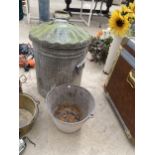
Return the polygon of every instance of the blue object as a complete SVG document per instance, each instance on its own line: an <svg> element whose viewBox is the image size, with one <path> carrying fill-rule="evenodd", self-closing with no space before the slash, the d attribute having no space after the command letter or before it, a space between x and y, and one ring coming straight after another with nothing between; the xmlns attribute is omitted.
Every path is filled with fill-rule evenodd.
<svg viewBox="0 0 155 155"><path fill-rule="evenodd" d="M39 0L39 17L41 21L49 21L50 17L50 1L48 0Z"/></svg>

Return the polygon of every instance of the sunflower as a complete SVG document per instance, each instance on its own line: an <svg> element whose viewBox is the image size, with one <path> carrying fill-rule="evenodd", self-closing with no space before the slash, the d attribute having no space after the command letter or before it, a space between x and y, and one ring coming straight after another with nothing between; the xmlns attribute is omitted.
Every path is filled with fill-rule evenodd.
<svg viewBox="0 0 155 155"><path fill-rule="evenodd" d="M122 16L120 11L118 10L117 10L113 12L111 17L109 21L109 25L111 29L112 32L116 35L120 36L120 37L124 36L127 32L129 28L130 24L127 17L126 16Z"/></svg>
<svg viewBox="0 0 155 155"><path fill-rule="evenodd" d="M122 16L129 14L127 13L132 13L133 11L125 5L122 5L121 10L120 11Z"/></svg>
<svg viewBox="0 0 155 155"><path fill-rule="evenodd" d="M133 2L134 3L129 3L128 9L129 7L130 11L131 9L134 14L135 12L135 3Z"/></svg>
<svg viewBox="0 0 155 155"><path fill-rule="evenodd" d="M129 12L126 16L126 17L130 23L131 25L135 19L135 15L132 11L130 14Z"/></svg>

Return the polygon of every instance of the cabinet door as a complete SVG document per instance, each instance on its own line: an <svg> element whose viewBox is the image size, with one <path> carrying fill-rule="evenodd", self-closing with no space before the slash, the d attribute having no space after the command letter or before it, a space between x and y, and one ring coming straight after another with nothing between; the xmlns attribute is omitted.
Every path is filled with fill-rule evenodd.
<svg viewBox="0 0 155 155"><path fill-rule="evenodd" d="M115 105L123 120L126 125L130 131L133 137L135 137L135 89L131 87L129 83L127 82L127 78L129 73L132 69L132 67L120 56L113 72L106 89L107 89L108 92Z"/></svg>

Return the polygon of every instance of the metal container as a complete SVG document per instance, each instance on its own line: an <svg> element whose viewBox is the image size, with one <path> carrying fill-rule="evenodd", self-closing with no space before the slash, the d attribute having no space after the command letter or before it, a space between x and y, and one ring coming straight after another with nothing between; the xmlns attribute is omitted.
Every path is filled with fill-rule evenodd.
<svg viewBox="0 0 155 155"><path fill-rule="evenodd" d="M93 96L84 88L77 86L64 84L55 88L50 91L49 92L46 98L46 102L49 113L53 121L57 128L66 133L72 133L80 129L86 121L94 116L95 106L95 102ZM63 102L68 102L68 103L77 105L82 113L82 118L80 121L72 123L66 122L63 121L54 116L55 109L61 104L65 103Z"/></svg>
<svg viewBox="0 0 155 155"><path fill-rule="evenodd" d="M38 107L39 101L36 100L31 96L25 93L20 93L19 96L19 109L24 109L26 111L30 112L32 115L32 119L28 120L29 121L25 124L21 126L19 126L19 132L20 136L22 136L29 132L31 129L34 123L37 118L39 112L39 108ZM24 116L25 117L26 117L25 113ZM21 116L19 115L19 117L23 117Z"/></svg>
<svg viewBox="0 0 155 155"><path fill-rule="evenodd" d="M82 69L84 66L84 59L86 55L88 46L91 42L92 37L89 34L89 33L79 27L75 25L71 24L64 20L58 20L58 19L52 22L44 23L35 28L31 31L29 36L32 41L34 50L34 54L36 62L36 69L37 81L38 89L40 94L45 97L47 93L51 88L52 87L66 83L72 83L76 85L80 85L81 77L82 73Z"/></svg>

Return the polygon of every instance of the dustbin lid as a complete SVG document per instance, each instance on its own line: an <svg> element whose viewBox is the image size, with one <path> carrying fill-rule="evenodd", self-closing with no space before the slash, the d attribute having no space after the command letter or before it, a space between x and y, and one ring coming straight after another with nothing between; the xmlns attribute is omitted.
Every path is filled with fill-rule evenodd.
<svg viewBox="0 0 155 155"><path fill-rule="evenodd" d="M47 48L62 49L72 49L85 47L89 45L91 41L92 38L90 34L83 29L78 26L72 24L67 21L63 20L54 20L56 21L44 23L32 29L29 36L32 41L33 42L37 43L39 46L43 46Z"/></svg>

